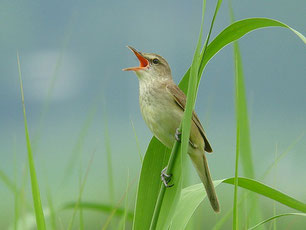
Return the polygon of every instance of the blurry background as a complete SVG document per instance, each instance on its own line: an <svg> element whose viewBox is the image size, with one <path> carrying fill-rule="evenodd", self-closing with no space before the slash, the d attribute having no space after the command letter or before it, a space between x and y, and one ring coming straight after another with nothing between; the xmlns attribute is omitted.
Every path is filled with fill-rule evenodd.
<svg viewBox="0 0 306 230"><path fill-rule="evenodd" d="M2 0L0 10L0 156L0 170L20 187L25 180L27 187L25 197L32 203L29 177L24 173L27 158L16 55L18 49L20 59L29 128L34 150L36 167L43 205L47 207L46 188L50 186L56 208L68 201L76 200L79 192L79 177L84 174L91 157L94 153L82 200L110 203L106 152L108 144L112 155L114 175L114 198L116 203L124 193L128 173L133 185L130 194L130 208L132 210L140 165L139 150L143 156L152 135L141 118L138 102L138 79L132 72L121 72L122 68L138 65L137 59L125 46L130 44L141 51L158 53L167 59L172 69L174 80L178 83L191 63L200 25L202 0L180 1L58 1L32 1ZM305 45L291 31L281 28L273 28L255 31L240 40L246 83L256 178L275 187L299 200L305 201L306 189L305 185L306 139L303 135L306 129L306 108L305 104L306 88L306 58ZM234 176L235 136L233 58L232 47L228 46L215 56L207 66L199 88L196 110L205 128L215 153L208 158L213 177L219 179ZM306 2L302 0L240 1L236 0L232 2L236 20L252 17L267 17L282 21L305 35L305 14ZM5 229L12 225L14 218L14 195L7 187L0 181L0 228ZM224 1L216 20L212 35L212 39L229 24L228 2ZM85 212L85 226L98 230L108 216L93 212ZM225 211L232 205L232 186L222 184L218 189L220 199ZM293 145L268 178L260 179L264 172L273 161L292 144ZM208 0L205 18L205 38L215 5L215 1ZM305 219L292 217L279 222L301 225ZM212 226L219 217L207 212L204 220ZM65 226L71 215L71 211L61 211L59 215ZM272 216L272 207L265 209L267 216ZM206 202L199 211L199 215L203 215ZM193 182L200 182L193 171ZM134 125L138 143L135 137L131 121ZM269 200L261 199L263 205Z"/></svg>

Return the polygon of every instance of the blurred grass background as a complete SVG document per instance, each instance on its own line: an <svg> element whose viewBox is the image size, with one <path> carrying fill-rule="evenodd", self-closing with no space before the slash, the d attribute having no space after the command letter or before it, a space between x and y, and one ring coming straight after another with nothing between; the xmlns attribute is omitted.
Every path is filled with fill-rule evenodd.
<svg viewBox="0 0 306 230"><path fill-rule="evenodd" d="M2 29L1 41L0 109L0 170L20 187L24 180L27 184L25 194L28 203L32 202L29 177L24 175L27 154L19 86L16 53L19 49L28 122L43 205L47 206L47 186L51 190L54 206L58 207L65 202L78 200L80 175L84 175L89 161L94 156L81 200L109 203L112 199L118 203L126 189L127 176L129 171L130 182L137 180L140 167L139 150L131 122L133 122L142 154L144 153L151 136L141 117L138 104L138 81L134 75L121 72L122 68L135 65L136 61L124 46L129 44L144 52L155 52L165 57L171 66L175 82L179 81L191 63L200 20L200 1L153 2L125 1L119 2L93 1L89 2L61 1L43 2L2 0L0 25ZM255 31L239 41L244 67L256 180L260 179L265 170L275 160L275 154L279 155L293 143L299 140L264 181L301 201L305 201L306 188L301 181L305 176L306 140L303 134L306 129L305 89L306 81L305 50L299 39L286 30L279 28ZM208 159L214 179L234 176L235 135L233 63L231 47L225 47L207 66L204 79L200 86L196 108L214 149L214 155ZM273 0L251 2L233 1L236 20L249 17L265 17L277 19L305 34L305 2L301 0L293 3ZM14 195L2 181L0 187L0 228L5 229L14 224ZM230 23L226 0L221 7L215 23L212 38ZM108 216L100 213L83 211L85 226L102 226ZM232 205L232 187L223 185L218 188L228 195L220 197L223 211ZM219 217L204 210L208 205L206 200L197 213L211 227ZM114 188L114 194L109 194L107 151L112 153ZM279 220L284 230L288 225L301 226L306 222L301 218ZM214 1L207 1L205 35L214 9ZM260 199L265 215L272 216L272 202ZM66 227L73 212L61 210L58 214ZM129 206L132 210L136 185L135 181L129 193ZM109 138L106 138L105 121L108 125ZM198 182L195 171L193 181ZM277 210L282 210L283 206L277 206Z"/></svg>

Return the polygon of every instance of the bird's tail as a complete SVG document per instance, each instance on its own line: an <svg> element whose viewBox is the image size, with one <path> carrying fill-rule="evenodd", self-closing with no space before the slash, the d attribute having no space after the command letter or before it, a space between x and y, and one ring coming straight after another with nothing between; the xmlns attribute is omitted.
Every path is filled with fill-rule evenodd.
<svg viewBox="0 0 306 230"><path fill-rule="evenodd" d="M204 185L205 189L211 205L214 211L218 213L219 211L220 213L220 208L218 200L213 183L211 177L207 161L205 154L205 152L200 152L202 151L198 150L191 154L190 155L190 156L198 174L201 180Z"/></svg>

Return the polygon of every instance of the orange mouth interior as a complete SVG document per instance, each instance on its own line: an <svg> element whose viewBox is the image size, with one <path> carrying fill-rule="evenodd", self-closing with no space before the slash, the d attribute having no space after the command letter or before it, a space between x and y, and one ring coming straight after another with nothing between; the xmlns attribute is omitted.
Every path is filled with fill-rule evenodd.
<svg viewBox="0 0 306 230"><path fill-rule="evenodd" d="M142 70L147 68L149 64L149 61L140 54L137 50L130 46L127 47L135 54L138 59L140 64L139 65L138 67L131 67L123 69L123 71L133 71Z"/></svg>

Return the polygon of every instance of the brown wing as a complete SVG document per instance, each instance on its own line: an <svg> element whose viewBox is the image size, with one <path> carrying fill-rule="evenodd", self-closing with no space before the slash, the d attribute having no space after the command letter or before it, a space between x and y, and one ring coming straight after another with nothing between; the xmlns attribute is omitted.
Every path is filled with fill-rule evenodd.
<svg viewBox="0 0 306 230"><path fill-rule="evenodd" d="M167 83L166 88L170 94L171 93L176 103L184 110L185 110L186 102L186 97L184 93L179 87L174 84L168 84ZM196 113L193 111L192 119L198 128L204 140L205 145L204 149L205 151L210 153L213 151L206 136L204 129Z"/></svg>

